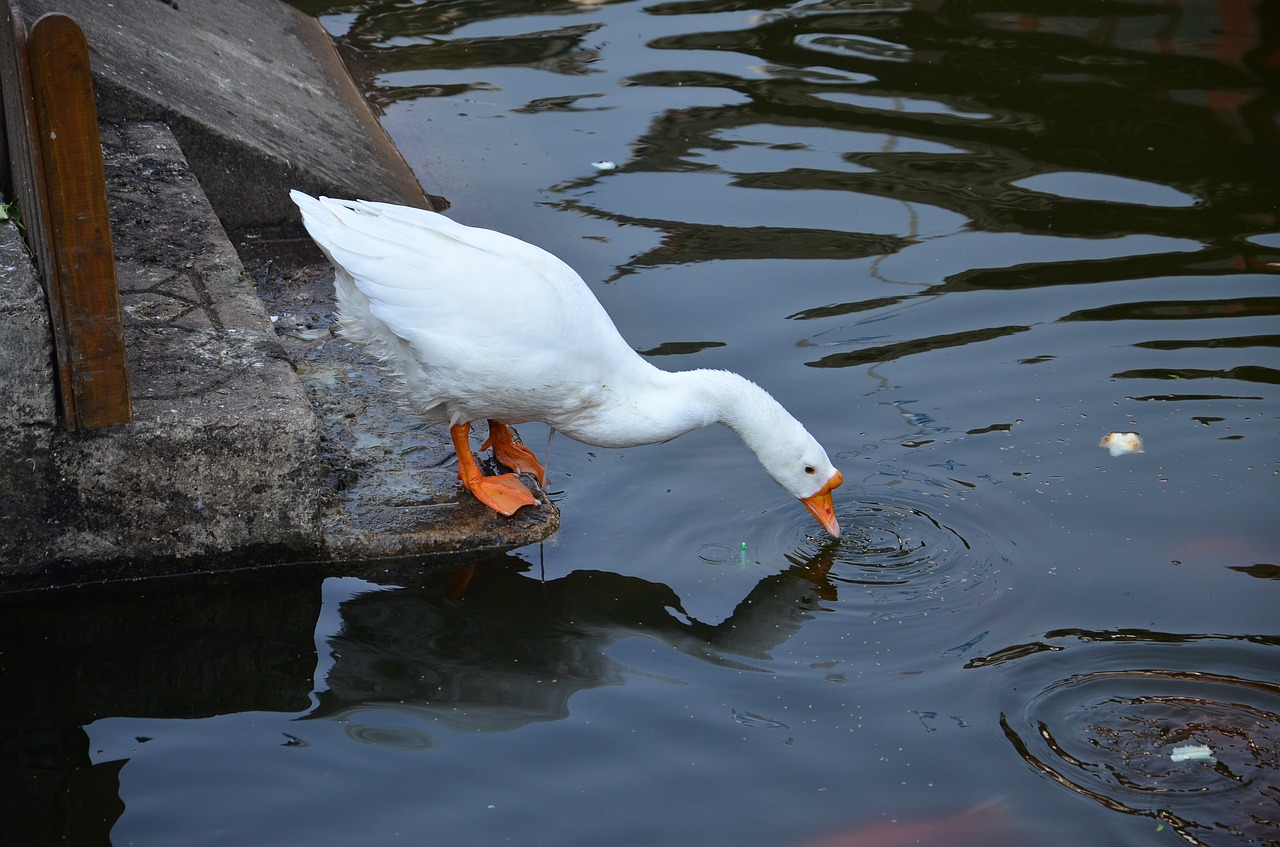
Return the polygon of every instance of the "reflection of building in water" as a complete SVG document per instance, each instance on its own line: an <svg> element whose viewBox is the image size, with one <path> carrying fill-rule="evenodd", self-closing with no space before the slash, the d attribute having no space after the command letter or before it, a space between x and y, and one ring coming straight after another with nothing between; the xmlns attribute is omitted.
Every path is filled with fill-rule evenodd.
<svg viewBox="0 0 1280 847"><path fill-rule="evenodd" d="M762 580L724 622L712 626L689 618L669 586L601 571L578 571L548 582L535 581L500 563L488 562L475 570L461 600L449 595L450 573L422 587L365 592L341 604L342 630L329 640L335 660L312 718L350 719L357 712L388 710L428 718L452 729L502 731L568 716L568 700L579 690L623 683L627 670L606 653L610 645L629 636L645 636L712 663L755 669L750 660L768 658L768 651L785 642L834 590L826 580L824 565L803 563Z"/></svg>
<svg viewBox="0 0 1280 847"><path fill-rule="evenodd" d="M321 606L320 580L309 576L266 579L254 576L215 574L199 577L70 589L37 599L17 597L0 607L0 713L0 845L110 844L110 830L124 810L118 774L130 758L106 760L91 744L91 724L112 718L190 719L252 711L294 713L307 708L315 665L314 628Z"/></svg>
<svg viewBox="0 0 1280 847"><path fill-rule="evenodd" d="M989 27L1081 39L1105 49L1206 60L1229 67L1244 69L1258 78L1252 84L1274 82L1280 71L1280 3L1249 0L1229 0L1217 3L1166 2L1158 6L1135 7L1132 16L1116 16L1111 13L1095 17L1016 14L987 16L986 23ZM1280 101L1274 91L1257 93L1240 86L1192 85L1169 95L1180 102L1207 108L1243 142L1280 142L1274 117Z"/></svg>

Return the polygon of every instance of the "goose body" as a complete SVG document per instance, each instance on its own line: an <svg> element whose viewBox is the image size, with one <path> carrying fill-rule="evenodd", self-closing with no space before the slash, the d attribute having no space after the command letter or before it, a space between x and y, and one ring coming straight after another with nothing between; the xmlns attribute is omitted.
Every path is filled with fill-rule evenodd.
<svg viewBox="0 0 1280 847"><path fill-rule="evenodd" d="M402 379L409 402L424 418L449 424L459 456L459 476L478 498L505 515L536 501L514 474L481 478L467 442L471 420L488 419L496 457L506 467L544 477L533 453L510 440L507 426L536 420L576 440L612 449L661 442L716 422L737 432L777 483L803 502L833 536L839 535L830 493L843 479L815 439L765 391L739 375L720 370L663 371L642 358L622 339L609 316L578 274L552 254L513 237L493 231L465 226L437 213L396 205L313 197L293 191L307 230L336 268L335 285L341 326L348 337L363 342Z"/></svg>

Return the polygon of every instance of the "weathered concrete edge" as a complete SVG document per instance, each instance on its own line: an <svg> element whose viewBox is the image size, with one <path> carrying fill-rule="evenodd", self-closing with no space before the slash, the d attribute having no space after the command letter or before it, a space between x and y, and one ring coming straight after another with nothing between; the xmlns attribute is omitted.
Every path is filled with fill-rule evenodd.
<svg viewBox="0 0 1280 847"><path fill-rule="evenodd" d="M330 175L317 173L303 164L281 156L276 151L171 106L146 98L107 75L95 74L95 90L100 120L112 122L154 120L167 124L178 140L205 193L227 229L296 224L297 211L288 198L288 187L314 194L332 193L345 188L349 192L358 181L354 174L348 185L337 185ZM387 201L436 209L402 155L364 101L329 36L318 21L293 8L299 38L320 65L386 173Z"/></svg>
<svg viewBox="0 0 1280 847"><path fill-rule="evenodd" d="M52 340L46 299L30 255L15 223L0 221L0 341L0 395L6 399L0 406L0 562L12 562L26 548L44 543L46 515L59 508L66 493L58 484L53 465L52 448L57 413L53 391Z"/></svg>
<svg viewBox="0 0 1280 847"><path fill-rule="evenodd" d="M2 377L24 402L10 405L4 418L3 451L24 454L8 465L0 514L8 524L0 534L2 587L38 582L53 584L170 572L202 563L205 567L236 565L249 555L271 559L314 557L320 554L320 493L316 485L317 421L237 255L184 162L174 137L161 125L102 126L118 272L126 314L126 346L133 386L135 417L129 424L86 432L67 432L54 421L50 336L44 295L14 226L4 226L6 276L5 323L7 356L22 356ZM157 324L136 308L159 300L196 310L181 324Z"/></svg>
<svg viewBox="0 0 1280 847"><path fill-rule="evenodd" d="M57 423L52 384L51 341L45 297L20 235L12 224L0 224L0 333L0 388L10 399L0 419L0 594L52 587L252 568L380 561L427 562L513 549L546 538L558 529L558 511L542 494L543 508L503 519L457 489L450 474L442 492L424 479L426 501L418 505L380 501L373 479L345 495L331 489L323 478L334 470L319 447L323 429L245 267L191 174L176 140L161 123L102 125L136 417L130 424L86 433L65 432ZM186 317L177 329L147 317L175 299L182 303L206 298L215 324ZM172 395L173 379L197 380L210 355L216 357L215 390Z"/></svg>
<svg viewBox="0 0 1280 847"><path fill-rule="evenodd" d="M298 38L318 61L323 72L333 84L340 99L359 126L365 139L372 145L376 157L388 169L396 196L386 201L418 206L441 212L447 205L442 199L426 193L420 181L380 121L376 117L349 71L331 37L318 20L295 8L291 8L297 22ZM296 221L296 209L290 202L286 220Z"/></svg>
<svg viewBox="0 0 1280 847"><path fill-rule="evenodd" d="M113 440L100 434L72 439L57 426L50 390L36 404L43 410L0 418L0 460L6 460L0 478L9 478L0 494L0 520L8 525L0 534L0 592L7 590L4 564L14 564L13 546L42 550L21 569L39 585L54 565L79 582L188 570L201 561L211 567L236 569L249 556L267 562L438 556L510 549L551 535L558 528L558 512L543 498L546 515L504 522L467 498L449 504L447 522L430 527L413 524L414 509L402 509L391 527L356 529L321 518L318 530L313 521L292 519L289 540L259 539L227 548L159 536L133 550L100 531L114 519L112 509L102 509L102 502L120 503L101 482L118 461L131 466L134 494L146 489L136 455L126 450L107 460ZM327 33L317 20L289 8L298 25L293 32L317 60L383 163L391 162L408 197L384 198L428 206L420 185L359 92ZM335 190L331 178L292 177L290 159L275 156L234 133L218 133L195 118L171 109L163 114L195 137L214 137L207 165L229 179L258 189L270 175L318 192ZM20 348L38 353L19 368L0 358L15 385L25 372L33 385L44 385L50 357L40 342L49 335L43 295L37 283L32 296L19 273L13 290L0 289L0 310L27 324L30 340L18 332L9 336ZM112 82L98 75L99 103L117 96L122 103L137 95L121 88L111 93ZM7 260L26 253L19 240L0 253L5 265L22 265ZM176 477L196 478L191 466L176 462L167 471ZM201 438L214 445L217 433L206 420ZM193 508L208 510L209 502L200 496L186 499ZM265 214L259 208L243 218L260 224ZM224 216L223 223L242 224L246 221L233 214ZM294 212L280 190L280 200L290 220ZM245 165L245 156L262 158L261 167ZM155 102L140 106L143 114L155 114ZM233 175L226 162L233 153L236 164ZM242 269L224 278L231 281L243 277ZM266 317L259 301L254 300L259 319ZM194 193L208 195L199 184ZM234 202L234 190L223 202ZM26 488L20 497L5 498ZM91 561L92 573L81 566ZM18 401L9 410L24 408Z"/></svg>
<svg viewBox="0 0 1280 847"><path fill-rule="evenodd" d="M291 223L297 216L287 197L288 188L430 207L431 203L410 167L371 111L320 21L278 0L202 0L188 4L162 4L141 0L107 3L97 0L23 0L28 25L45 12L66 12L82 26L88 39L100 120L113 121L156 120L170 125L223 223L230 229Z"/></svg>

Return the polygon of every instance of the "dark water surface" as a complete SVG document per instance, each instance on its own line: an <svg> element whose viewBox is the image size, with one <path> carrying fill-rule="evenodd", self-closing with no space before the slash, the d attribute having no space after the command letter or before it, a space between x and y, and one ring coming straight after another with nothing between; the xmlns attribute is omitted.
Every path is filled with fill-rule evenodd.
<svg viewBox="0 0 1280 847"><path fill-rule="evenodd" d="M549 468L564 527L548 544L478 563L464 592L453 567L264 583L144 588L145 598L90 593L5 613L5 792L47 838L120 845L447 845L1280 844L1280 276L1279 4L1272 2L953 2L924 0L356 3L314 2L303 7L321 17L429 192L449 197L457 220L504 230L550 249L581 271L632 344L666 368L728 367L759 381L810 427L846 475L835 500L846 538L831 543L727 430L706 430L665 445L618 452L554 440ZM1110 431L1139 431L1146 452L1112 457L1098 442ZM1210 759L1173 760L1174 748L1205 744ZM540 453L546 431L521 428Z"/></svg>

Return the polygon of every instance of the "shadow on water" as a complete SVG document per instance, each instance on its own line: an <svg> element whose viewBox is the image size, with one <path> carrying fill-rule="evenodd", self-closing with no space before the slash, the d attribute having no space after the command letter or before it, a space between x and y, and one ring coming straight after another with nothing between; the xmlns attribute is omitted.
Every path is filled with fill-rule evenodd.
<svg viewBox="0 0 1280 847"><path fill-rule="evenodd" d="M74 590L48 603L8 602L0 619L0 669L9 695L0 702L0 773L8 844L109 843L109 832L124 810L119 774L130 760L92 758L84 727L105 718L197 719L240 712L278 712L298 721L338 721L352 741L384 748L430 749L437 733L512 732L532 723L568 719L571 698L582 691L625 684L640 673L609 655L610 647L628 638L644 637L704 663L750 673L775 673L772 654L819 613L866 603L892 617L943 611L942 594L971 594L944 607L952 613L990 596L991 563L983 543L909 505L885 501L862 506L856 537L795 550L784 569L760 579L722 622L707 624L688 615L675 591L663 584L605 571L583 569L549 581L532 575L535 566L514 554L440 565L417 561L353 567L361 578L336 606L337 630L322 637L331 662L313 683L324 577L289 575L195 578ZM1179 634L1130 629L1114 631L1059 630L967 660L964 668L988 672L1016 663L1019 681L1004 694L999 726L1015 749L1035 770L1114 811L1154 817L1196 845L1219 829L1270 843L1280 736L1280 684L1256 677L1259 656L1246 651L1280 646L1280 637ZM901 825L855 827L814 844L895 844L908 835L953 844L1021 844L1026 831L997 800L947 817ZM1055 666L1020 667L1067 651L1121 650L1070 664L1094 669L1058 679ZM1187 649L1214 642L1238 646L1236 662L1214 652L1215 672L1197 671ZM1184 743L1209 744L1212 762L1173 763L1167 753ZM772 725L769 718L744 711L734 715L743 726ZM285 732L283 746L307 744ZM1222 794L1235 816L1222 818ZM975 644L947 651L958 658Z"/></svg>
<svg viewBox="0 0 1280 847"><path fill-rule="evenodd" d="M404 727L401 717L445 731L512 731L533 722L565 719L571 696L586 689L623 684L634 672L607 655L608 647L627 637L646 637L704 662L764 674L771 653L838 592L828 573L834 557L831 549L760 580L727 619L712 625L685 615L679 597L666 585L603 571L577 571L549 581L529 577L530 564L515 556L498 556L462 563L401 562L393 571L383 562L352 571L396 584L384 588L367 582L338 605L339 628L325 641L333 661L323 679L315 679L317 622L322 608L322 576L262 575L195 577L72 589L46 601L6 599L0 619L0 673L6 695L0 702L0 833L8 844L103 844L125 808L118 775L129 759L95 760L85 728L96 721L118 717L190 720L237 713L274 712L341 722L352 740L385 747L428 748L434 744L428 730ZM370 720L379 713L395 713L397 721ZM286 733L285 745L303 743Z"/></svg>
<svg viewBox="0 0 1280 847"><path fill-rule="evenodd" d="M786 569L761 579L726 619L713 625L688 617L675 593L665 585L603 571L577 571L552 581L530 578L531 564L511 555L440 567L408 562L394 572L372 565L367 573L395 583L352 592L338 607L339 629L326 638L333 662L312 699L316 625L321 609L321 578L204 578L72 592L46 605L9 604L0 620L0 670L6 682L0 738L0 782L5 800L4 831L14 844L109 843L109 831L124 810L118 775L129 760L91 762L84 725L116 716L190 719L237 712L282 712L303 720L339 720L355 742L416 750L434 745L428 726L444 732L503 732L568 717L570 699L582 690L624 684L635 672L607 655L610 645L638 635L713 665L769 674L769 655L816 614L840 602L841 586L855 603L860 580L831 574L858 559L867 575L909 551L884 549L871 530L855 551L834 542L807 558L797 550ZM1280 637L1194 635L1132 630L1105 632L1058 630L1033 643L1012 645L967 662L966 669L991 669L1079 650L1113 649L1122 652L1082 663L1095 670L1058 679L1051 664L1021 673L1004 706L999 725L1017 752L1037 771L1112 810L1154 817L1197 845L1206 832L1225 831L1271 843L1280 739L1280 684L1247 676L1252 655L1239 655L1241 674L1189 670L1187 646L1219 641L1275 649ZM951 817L902 827L856 829L821 844L877 844L910 834L958 843L993 844L1020 830L1002 804L989 804ZM1177 764L1167 754L1186 743L1208 744L1212 760ZM1231 798L1232 817L1222 818L1222 794ZM1177 645L1176 663L1164 668L1167 648ZM743 712L743 725L767 719ZM1228 668L1220 652L1213 657L1216 668Z"/></svg>
<svg viewBox="0 0 1280 847"><path fill-rule="evenodd" d="M517 558L500 559L415 581L412 586L359 593L341 604L342 630L328 640L336 660L311 718L344 719L349 713L384 704L455 730L506 731L529 723L567 718L569 698L585 689L622 684L630 671L607 655L609 646L633 635L653 639L685 654L718 665L767 673L767 669L751 660L768 660L770 651L787 640L836 591L827 574L831 558L797 562L781 573L762 579L724 621L710 625L687 616L677 595L666 585L603 571L577 571L543 582L524 575L528 565Z"/></svg>
<svg viewBox="0 0 1280 847"><path fill-rule="evenodd" d="M110 844L109 831L124 810L118 774L128 761L93 762L86 727L99 719L120 716L193 719L252 710L294 712L307 708L315 664L314 629L322 600L318 580L252 581L204 578L163 580L101 588L67 589L52 597L5 598L0 616L0 822L0 842L13 845Z"/></svg>

